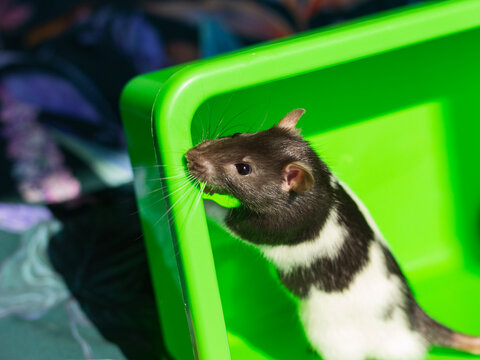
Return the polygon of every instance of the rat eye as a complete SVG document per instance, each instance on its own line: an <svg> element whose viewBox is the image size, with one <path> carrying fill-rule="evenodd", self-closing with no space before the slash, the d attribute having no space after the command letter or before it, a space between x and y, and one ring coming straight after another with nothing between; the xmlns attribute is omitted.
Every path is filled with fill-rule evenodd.
<svg viewBox="0 0 480 360"><path fill-rule="evenodd" d="M233 138L241 134L242 133L236 133L231 136Z"/></svg>
<svg viewBox="0 0 480 360"><path fill-rule="evenodd" d="M240 164L235 164L237 170L240 175L249 175L252 171L252 169L250 165L245 163L238 163Z"/></svg>

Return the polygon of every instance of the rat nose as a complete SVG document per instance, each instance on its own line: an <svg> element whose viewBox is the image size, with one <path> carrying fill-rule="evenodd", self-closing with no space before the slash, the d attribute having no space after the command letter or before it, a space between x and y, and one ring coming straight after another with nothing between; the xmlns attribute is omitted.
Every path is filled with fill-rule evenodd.
<svg viewBox="0 0 480 360"><path fill-rule="evenodd" d="M185 155L187 162L190 163L194 162L200 155L200 151L199 151L193 147L192 149L188 150L186 154Z"/></svg>
<svg viewBox="0 0 480 360"><path fill-rule="evenodd" d="M200 174L201 173L205 175L210 173L212 171L212 167L210 163L202 152L195 148L194 148L187 151L185 155L187 161L187 165L190 171L191 172Z"/></svg>

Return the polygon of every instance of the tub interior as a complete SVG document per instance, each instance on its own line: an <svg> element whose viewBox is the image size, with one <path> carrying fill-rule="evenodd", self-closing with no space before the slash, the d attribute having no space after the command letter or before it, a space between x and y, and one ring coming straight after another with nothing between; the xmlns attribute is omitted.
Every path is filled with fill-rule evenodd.
<svg viewBox="0 0 480 360"><path fill-rule="evenodd" d="M224 136L239 132L252 132L272 126L290 110L301 107L308 110L299 123L302 133L337 176L351 188L368 208L409 280L419 302L433 317L458 330L480 335L480 312L477 305L480 294L480 171L479 166L480 104L480 51L472 51L472 44L478 43L480 30L473 30L310 73L264 84L211 98L199 107L192 124L192 137L195 143L206 137ZM209 229L225 320L229 336L232 359L318 359L305 339L297 314L297 300L282 287L272 266L254 249L233 238L209 221ZM452 351L433 349L429 359L460 359L468 356Z"/></svg>

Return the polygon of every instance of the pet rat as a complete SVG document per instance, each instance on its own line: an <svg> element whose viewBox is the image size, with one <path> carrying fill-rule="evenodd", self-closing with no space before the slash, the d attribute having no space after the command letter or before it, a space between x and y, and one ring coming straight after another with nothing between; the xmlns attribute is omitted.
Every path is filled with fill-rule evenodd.
<svg viewBox="0 0 480 360"><path fill-rule="evenodd" d="M232 195L242 203L238 208L226 209L209 200L206 212L237 237L256 247L273 263L284 286L300 299L299 313L306 335L313 348L326 360L362 360L366 359L405 360L423 359L430 345L452 348L480 355L480 338L459 333L437 322L427 315L416 302L407 281L384 239L367 210L346 185L336 178L316 153L302 137L296 124L306 110L296 109L287 114L277 125L267 130L254 133L244 133L203 142L186 152L188 170L194 177L207 185L207 192Z"/></svg>

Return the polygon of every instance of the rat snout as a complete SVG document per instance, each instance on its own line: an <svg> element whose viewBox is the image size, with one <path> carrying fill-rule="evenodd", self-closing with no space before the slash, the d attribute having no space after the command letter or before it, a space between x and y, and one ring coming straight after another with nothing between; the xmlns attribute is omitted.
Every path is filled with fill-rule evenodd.
<svg viewBox="0 0 480 360"><path fill-rule="evenodd" d="M194 161L195 161L195 159L198 155L199 151L194 148L192 148L186 152L185 157L187 161L188 164Z"/></svg>
<svg viewBox="0 0 480 360"><path fill-rule="evenodd" d="M202 181L206 182L213 172L213 168L211 162L207 160L205 154L195 148L188 150L185 156L187 161L187 166L189 171L193 176Z"/></svg>

